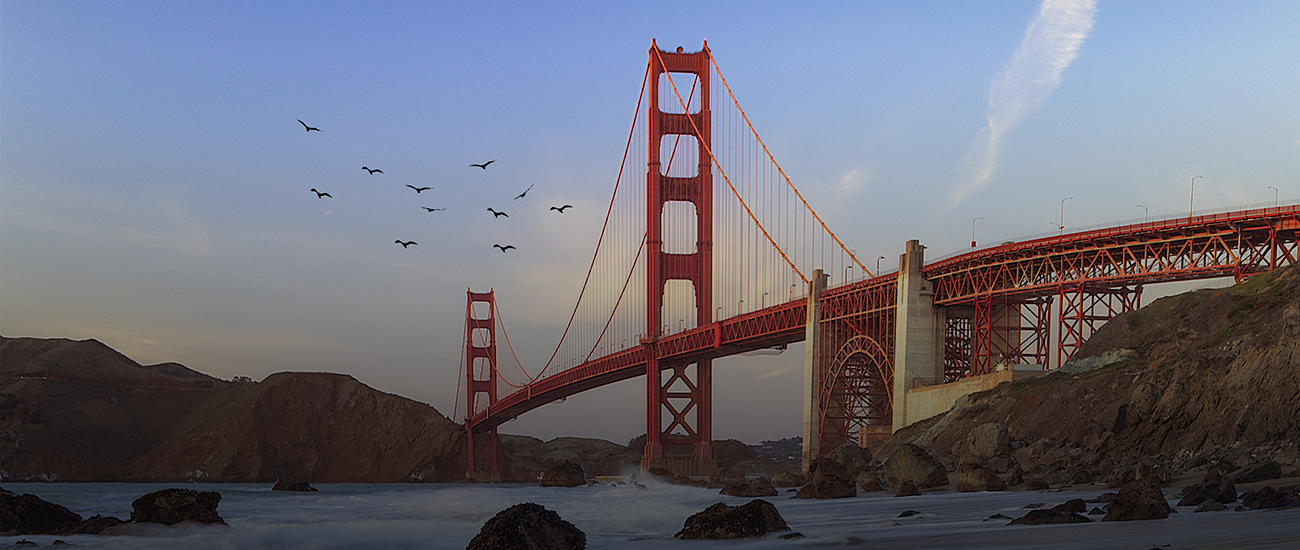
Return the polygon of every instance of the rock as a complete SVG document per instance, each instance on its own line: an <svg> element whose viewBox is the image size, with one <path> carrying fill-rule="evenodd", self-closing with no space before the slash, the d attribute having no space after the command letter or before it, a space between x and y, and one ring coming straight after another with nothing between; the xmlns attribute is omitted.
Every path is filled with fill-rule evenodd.
<svg viewBox="0 0 1300 550"><path fill-rule="evenodd" d="M1006 455L993 457L986 460L984 466L998 474L1005 474L1015 469L1019 469L1019 466L1014 459Z"/></svg>
<svg viewBox="0 0 1300 550"><path fill-rule="evenodd" d="M1287 508L1300 505L1300 503L1293 494L1266 486L1262 488L1246 492L1241 495L1241 506L1248 510Z"/></svg>
<svg viewBox="0 0 1300 550"><path fill-rule="evenodd" d="M80 525L82 517L62 506L45 501L33 494L0 496L0 533L15 535L40 534L61 534Z"/></svg>
<svg viewBox="0 0 1300 550"><path fill-rule="evenodd" d="M540 487L572 487L584 485L586 481L582 465L571 462L566 459L560 459L547 468L543 473L540 483Z"/></svg>
<svg viewBox="0 0 1300 550"><path fill-rule="evenodd" d="M882 472L887 487L892 491L897 491L904 482L911 481L919 488L925 488L946 485L948 481L947 472L941 463L921 448L909 443L899 446L884 464Z"/></svg>
<svg viewBox="0 0 1300 550"><path fill-rule="evenodd" d="M1085 523L1093 521L1088 518L1077 513L1063 512L1040 509L1031 511L1024 516L1011 521L1011 525L1037 525L1052 524Z"/></svg>
<svg viewBox="0 0 1300 550"><path fill-rule="evenodd" d="M1114 501L1118 494L1114 492L1108 492L1099 494L1096 498L1089 499L1085 502L1094 503L1109 503Z"/></svg>
<svg viewBox="0 0 1300 550"><path fill-rule="evenodd" d="M1048 490L1052 487L1046 482L1041 480L1032 480L1026 483L1026 491L1039 491Z"/></svg>
<svg viewBox="0 0 1300 550"><path fill-rule="evenodd" d="M996 423L984 423L969 432L966 439L968 451L977 456L984 458L1007 454L1011 451L1008 428L1006 424Z"/></svg>
<svg viewBox="0 0 1300 550"><path fill-rule="evenodd" d="M920 512L915 510L906 510L898 515L899 518L909 517L920 514Z"/></svg>
<svg viewBox="0 0 1300 550"><path fill-rule="evenodd" d="M537 504L527 502L512 506L498 513L484 524L479 533L470 542L465 550L493 550L502 549L535 550L577 550L584 549L586 545L586 535L572 524L564 520L556 513Z"/></svg>
<svg viewBox="0 0 1300 550"><path fill-rule="evenodd" d="M723 487L720 493L724 495L751 498L769 496L776 496L778 493L771 482L765 478L758 478L754 480L730 483Z"/></svg>
<svg viewBox="0 0 1300 550"><path fill-rule="evenodd" d="M1211 499L1202 502L1197 507L1194 512L1226 511L1227 507L1223 504L1215 500Z"/></svg>
<svg viewBox="0 0 1300 550"><path fill-rule="evenodd" d="M1003 479L1006 486L1009 487L1024 484L1023 470L1017 465L1009 471Z"/></svg>
<svg viewBox="0 0 1300 550"><path fill-rule="evenodd" d="M806 481L802 474L790 472L782 472L776 474L772 477L771 482L774 487L800 487L804 485Z"/></svg>
<svg viewBox="0 0 1300 550"><path fill-rule="evenodd" d="M788 533L788 534L781 535L777 538L784 540L789 540L794 539L805 538L805 536L798 532Z"/></svg>
<svg viewBox="0 0 1300 550"><path fill-rule="evenodd" d="M1183 490L1184 498L1179 501L1178 506L1196 506L1208 500L1213 500L1225 505L1236 500L1237 494L1233 483L1230 477L1220 474L1218 470L1210 469L1206 474L1205 478L1200 483L1189 486Z"/></svg>
<svg viewBox="0 0 1300 550"><path fill-rule="evenodd" d="M312 487L306 482L289 482L277 480L274 486L271 490L274 491L310 492L318 492L316 488Z"/></svg>
<svg viewBox="0 0 1300 550"><path fill-rule="evenodd" d="M83 521L74 529L63 534L100 534L109 529L125 523L124 521L115 517L107 517L100 515L96 515Z"/></svg>
<svg viewBox="0 0 1300 550"><path fill-rule="evenodd" d="M1006 483L992 471L984 467L972 464L964 464L959 467L959 483L956 490L960 492L1001 491L1006 489Z"/></svg>
<svg viewBox="0 0 1300 550"><path fill-rule="evenodd" d="M1124 521L1158 519L1166 518L1172 512L1155 480L1130 482L1122 486L1113 502L1108 506L1106 515L1102 521Z"/></svg>
<svg viewBox="0 0 1300 550"><path fill-rule="evenodd" d="M207 524L226 524L216 511L222 496L213 490L203 492L186 489L166 489L147 494L135 500L132 504L133 511L131 517L131 522L144 523L158 523L170 525L186 521L190 521Z"/></svg>
<svg viewBox="0 0 1300 550"><path fill-rule="evenodd" d="M1281 477L1281 467L1277 462L1268 461L1247 466L1233 473L1230 477L1238 483L1248 483L1279 478Z"/></svg>
<svg viewBox="0 0 1300 550"><path fill-rule="evenodd" d="M722 503L715 504L698 513L688 517L682 530L673 536L678 539L707 539L712 540L750 538L758 538L770 533L790 530L772 503L762 500L755 500L741 506L732 507Z"/></svg>
<svg viewBox="0 0 1300 550"><path fill-rule="evenodd" d="M12 496L15 494L11 492L0 487L0 496Z"/></svg>
<svg viewBox="0 0 1300 550"><path fill-rule="evenodd" d="M852 497L857 495L855 480L849 476L843 465L826 457L815 459L809 466L809 483L797 493L796 498L826 499Z"/></svg>
<svg viewBox="0 0 1300 550"><path fill-rule="evenodd" d="M896 497L917 496L922 494L921 492L913 482L909 480L903 483L899 488L895 496Z"/></svg>
<svg viewBox="0 0 1300 550"><path fill-rule="evenodd" d="M1088 510L1083 499L1073 499L1050 509L1053 511L1071 513L1082 513Z"/></svg>
<svg viewBox="0 0 1300 550"><path fill-rule="evenodd" d="M744 474L727 468L719 468L711 475L707 486L710 488L720 488L730 483L743 482L745 478Z"/></svg>
<svg viewBox="0 0 1300 550"><path fill-rule="evenodd" d="M884 486L883 482L878 474L865 470L858 473L855 480L859 488L864 492L874 492L884 490Z"/></svg>
<svg viewBox="0 0 1300 550"><path fill-rule="evenodd" d="M1106 484L1108 488L1118 488L1122 485L1136 480L1137 476L1136 471L1132 468L1117 468L1106 477Z"/></svg>
<svg viewBox="0 0 1300 550"><path fill-rule="evenodd" d="M999 513L998 513L988 517L985 521L997 519L1014 519L1010 517Z"/></svg>
<svg viewBox="0 0 1300 550"><path fill-rule="evenodd" d="M844 466L851 478L856 478L859 472L869 468L873 459L871 451L865 448L860 447L853 443L846 443L831 451L826 456Z"/></svg>
<svg viewBox="0 0 1300 550"><path fill-rule="evenodd" d="M1106 512L1099 507L1093 507L1088 513L1088 515L1104 515L1105 513Z"/></svg>

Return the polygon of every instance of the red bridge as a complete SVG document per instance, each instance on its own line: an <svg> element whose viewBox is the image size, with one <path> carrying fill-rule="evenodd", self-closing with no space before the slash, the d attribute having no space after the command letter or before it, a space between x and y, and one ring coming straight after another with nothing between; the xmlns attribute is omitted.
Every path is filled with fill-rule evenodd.
<svg viewBox="0 0 1300 550"><path fill-rule="evenodd" d="M805 462L863 432L886 436L903 425L906 391L914 382L941 383L1021 363L1060 367L1098 326L1116 314L1136 309L1145 284L1232 276L1238 279L1296 262L1299 255L1300 204L1209 213L1073 232L979 249L928 263L918 241L908 242L896 273L873 274L835 235L808 204L764 146L706 48L697 53L665 52L652 45L646 76L604 226L569 324L547 363L530 376L516 359L514 369L499 361L497 333L504 334L493 293L468 293L465 341L466 411L469 479L497 480L496 427L546 403L621 380L645 376L647 440L642 467L665 467L683 475L707 475L713 467L711 421L711 360L805 340ZM645 186L629 192L625 181L644 176ZM835 287L829 285L830 274L845 274Z"/></svg>

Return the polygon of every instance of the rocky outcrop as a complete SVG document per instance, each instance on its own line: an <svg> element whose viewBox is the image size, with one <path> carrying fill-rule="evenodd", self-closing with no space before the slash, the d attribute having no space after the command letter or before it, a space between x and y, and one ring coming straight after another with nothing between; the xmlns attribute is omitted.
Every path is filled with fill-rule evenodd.
<svg viewBox="0 0 1300 550"><path fill-rule="evenodd" d="M1286 508L1300 506L1300 487L1294 486L1277 489L1271 487L1265 487L1247 492L1241 495L1241 509L1252 510Z"/></svg>
<svg viewBox="0 0 1300 550"><path fill-rule="evenodd" d="M847 470L839 463L826 457L815 459L809 466L809 483L796 493L797 498L808 499L826 499L852 497L856 495L856 481L849 476Z"/></svg>
<svg viewBox="0 0 1300 550"><path fill-rule="evenodd" d="M1236 472L1231 475L1232 479L1238 483L1248 483L1273 479L1281 478L1281 467L1277 462L1269 461L1259 463L1247 466Z"/></svg>
<svg viewBox="0 0 1300 550"><path fill-rule="evenodd" d="M271 491L278 491L303 492L317 492L319 491L306 482L289 482L277 480Z"/></svg>
<svg viewBox="0 0 1300 550"><path fill-rule="evenodd" d="M805 485L805 479L803 475L797 473L787 472L781 472L772 476L771 480L773 487L797 487Z"/></svg>
<svg viewBox="0 0 1300 550"><path fill-rule="evenodd" d="M964 464L958 468L959 478L959 483L956 490L960 492L1001 491L1006 489L1006 483L992 471L979 465L969 464Z"/></svg>
<svg viewBox="0 0 1300 550"><path fill-rule="evenodd" d="M45 501L34 495L0 495L0 533L11 535L44 534L65 534L82 522L81 516L62 506Z"/></svg>
<svg viewBox="0 0 1300 550"><path fill-rule="evenodd" d="M531 550L580 550L586 548L586 535L570 522L564 520L555 512L533 503L521 503L501 511L486 522L479 532L469 543L466 550L491 550L508 549Z"/></svg>
<svg viewBox="0 0 1300 550"><path fill-rule="evenodd" d="M865 470L858 473L855 480L859 488L864 492L875 492L885 490L885 486L880 474Z"/></svg>
<svg viewBox="0 0 1300 550"><path fill-rule="evenodd" d="M540 487L574 487L584 485L586 481L585 475L581 466L564 459L562 459L549 466L542 475L540 482Z"/></svg>
<svg viewBox="0 0 1300 550"><path fill-rule="evenodd" d="M922 494L919 489L913 481L909 480L902 483L899 487L894 497L918 496Z"/></svg>
<svg viewBox="0 0 1300 550"><path fill-rule="evenodd" d="M1235 501L1237 497L1234 483L1229 477L1220 474L1218 470L1210 469L1201 482L1187 487L1181 492L1184 498L1179 501L1178 506L1196 506L1208 500L1214 500L1224 505Z"/></svg>
<svg viewBox="0 0 1300 550"><path fill-rule="evenodd" d="M1034 525L1055 524L1078 523L1087 523L1092 521L1090 519L1077 513L1043 509L1029 511L1026 515L1009 522L1012 525Z"/></svg>
<svg viewBox="0 0 1300 550"><path fill-rule="evenodd" d="M853 443L846 443L830 451L826 456L844 466L850 477L856 478L861 471L869 469L872 464L873 458L870 450L859 446Z"/></svg>
<svg viewBox="0 0 1300 550"><path fill-rule="evenodd" d="M723 487L719 494L740 497L751 498L777 496L778 492L770 481L765 478L758 478L753 480L738 482L732 482Z"/></svg>
<svg viewBox="0 0 1300 550"><path fill-rule="evenodd" d="M673 536L678 539L703 539L718 540L727 539L758 538L770 533L790 530L773 504L763 500L755 500L735 508L720 502L713 505L687 519L682 530Z"/></svg>
<svg viewBox="0 0 1300 550"><path fill-rule="evenodd" d="M948 483L947 471L941 463L927 452L916 445L904 444L892 453L883 465L882 475L889 490L896 491L904 482L911 481L919 488L926 488L944 485Z"/></svg>
<svg viewBox="0 0 1300 550"><path fill-rule="evenodd" d="M216 513L222 495L214 491L199 491L172 488L147 494L133 501L131 521L138 523L158 523L166 525L172 525L183 522L194 522L208 524L220 524L225 525L225 521Z"/></svg>
<svg viewBox="0 0 1300 550"><path fill-rule="evenodd" d="M1166 501L1157 484L1151 482L1135 481L1122 486L1116 497L1107 508L1107 513L1102 521L1124 521L1158 519L1166 518L1173 511Z"/></svg>

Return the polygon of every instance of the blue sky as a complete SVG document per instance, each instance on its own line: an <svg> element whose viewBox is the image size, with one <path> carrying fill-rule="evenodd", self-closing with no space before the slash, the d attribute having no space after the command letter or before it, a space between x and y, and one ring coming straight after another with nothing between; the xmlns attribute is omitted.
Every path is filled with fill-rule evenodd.
<svg viewBox="0 0 1300 550"><path fill-rule="evenodd" d="M177 361L220 377L298 370L343 371L373 386L453 411L465 289L496 288L524 363L543 363L573 304L608 200L651 43L694 51L706 38L728 82L779 162L835 231L864 258L897 257L907 239L921 239L935 258L968 246L971 220L978 217L981 243L1053 231L1064 196L1066 228L1139 218L1186 213L1192 176L1197 209L1265 202L1300 198L1300 2L1102 2L1058 26L1073 33L1065 58L1029 39L1051 7L1034 2L657 3L653 13L633 2L549 3L28 2L4 0L0 2L0 335L99 339L144 363ZM726 359L715 368L715 436L753 441L799 434L800 349L778 357ZM632 380L544 407L505 427L511 433L594 436L624 441L644 431L641 380ZM562 221L539 208L494 225L481 206L513 196L533 182L536 204L575 204ZM520 250L506 256L483 244L509 238ZM996 151L988 156L991 124L999 128ZM408 250L391 243L398 238L422 243ZM486 172L466 165L498 158ZM367 177L361 166L381 167L386 174ZM325 130L306 134L296 118ZM434 187L417 197L405 184ZM418 206L450 208L428 216ZM317 200L311 187L333 194Z"/></svg>

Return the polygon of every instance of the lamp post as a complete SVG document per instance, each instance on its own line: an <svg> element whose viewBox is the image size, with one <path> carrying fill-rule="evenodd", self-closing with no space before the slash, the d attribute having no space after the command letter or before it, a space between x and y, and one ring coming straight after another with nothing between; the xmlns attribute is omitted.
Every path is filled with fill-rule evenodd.
<svg viewBox="0 0 1300 550"><path fill-rule="evenodd" d="M976 217L972 222L972 232L971 247L973 252L976 247L976 240L975 236L976 222L979 220L986 219L983 217Z"/></svg>
<svg viewBox="0 0 1300 550"><path fill-rule="evenodd" d="M1273 186L1266 186L1269 188L1274 190L1275 192L1275 203L1274 208L1278 208L1278 192L1279 194L1278 188L1277 188Z"/></svg>
<svg viewBox="0 0 1300 550"><path fill-rule="evenodd" d="M853 265L849 265L845 267L844 274L844 280L846 284L850 281L848 273L852 270L854 266Z"/></svg>
<svg viewBox="0 0 1300 550"><path fill-rule="evenodd" d="M1063 215L1064 201L1071 200L1075 197L1071 197L1067 197L1061 200L1060 219L1059 227L1060 229L1060 233L1063 234L1064 225L1063 222Z"/></svg>
<svg viewBox="0 0 1300 550"><path fill-rule="evenodd" d="M883 256L879 256L877 260L877 275L879 275L880 271L880 261L886 258Z"/></svg>
<svg viewBox="0 0 1300 550"><path fill-rule="evenodd" d="M1199 178L1203 179L1203 176L1196 176L1191 179L1191 196L1189 200L1189 217L1193 216L1194 208L1194 184L1195 180Z"/></svg>
<svg viewBox="0 0 1300 550"><path fill-rule="evenodd" d="M1140 204L1135 206L1140 207L1144 209L1144 224L1147 223L1149 215L1149 210L1148 208Z"/></svg>

